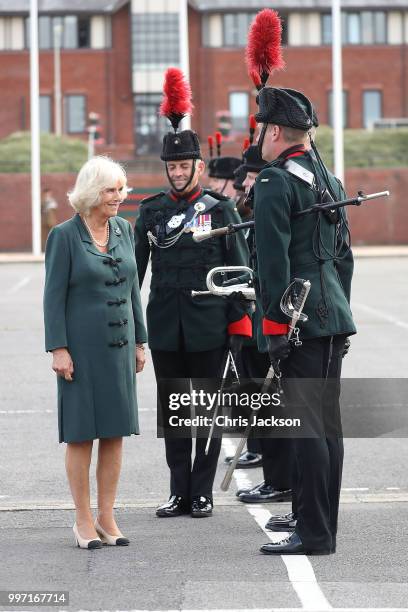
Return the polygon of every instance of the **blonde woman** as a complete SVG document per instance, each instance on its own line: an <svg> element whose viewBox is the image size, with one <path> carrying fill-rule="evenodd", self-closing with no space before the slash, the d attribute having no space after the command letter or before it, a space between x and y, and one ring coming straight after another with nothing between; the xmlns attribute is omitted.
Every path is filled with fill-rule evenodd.
<svg viewBox="0 0 408 612"><path fill-rule="evenodd" d="M116 523L113 510L121 466L123 437L139 433L137 415L136 388L136 373L143 369L145 360L143 343L147 340L142 314L132 229L127 221L117 216L118 210L127 193L126 175L122 167L108 158L100 156L91 159L81 168L73 191L67 195L76 213L73 218L53 228L47 240L45 260L46 271L44 310L46 349L53 354L52 369L57 373L59 440L66 443L66 471L76 510L76 521L73 528L76 544L82 548L100 548L103 542L110 545L127 545L130 541L123 536ZM94 439L99 439L96 474L98 494L98 514L94 523L90 502L89 470Z"/></svg>

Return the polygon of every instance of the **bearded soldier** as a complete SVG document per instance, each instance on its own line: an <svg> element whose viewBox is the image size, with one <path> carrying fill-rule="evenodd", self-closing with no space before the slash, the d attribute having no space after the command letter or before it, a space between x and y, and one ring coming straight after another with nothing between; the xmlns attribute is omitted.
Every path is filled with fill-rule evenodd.
<svg viewBox="0 0 408 612"><path fill-rule="evenodd" d="M178 126L183 116L191 112L191 93L180 69L172 68L166 72L164 100L160 112L170 119L174 130L164 137L161 158L164 162L170 189L142 201L135 229L136 257L140 282L142 283L150 255L152 264L152 276L147 314L149 344L157 380L164 379L219 378L229 334L251 335L251 320L245 312L229 307L228 301L216 296L191 297L191 290L206 290L206 274L215 266L232 265L248 265L248 251L244 236L226 246L225 238L215 238L199 243L192 241L193 232L219 227L240 221L234 204L229 198L201 188L199 181L205 170L197 134L191 130L178 131ZM211 516L213 506L212 490L221 444L220 438L212 440L208 455L204 454L206 439L197 439L195 456L192 461L192 438L173 438L165 434L166 457L170 472L170 499L156 510L157 517L172 517L188 513L195 517Z"/></svg>

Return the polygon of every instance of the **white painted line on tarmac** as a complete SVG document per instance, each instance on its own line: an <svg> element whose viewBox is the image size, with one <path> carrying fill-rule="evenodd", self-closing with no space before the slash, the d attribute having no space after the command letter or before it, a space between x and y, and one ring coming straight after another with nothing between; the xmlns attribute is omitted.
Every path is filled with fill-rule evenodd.
<svg viewBox="0 0 408 612"><path fill-rule="evenodd" d="M22 410L16 409L18 410L0 410L0 415L4 415L25 414L54 414L55 412L54 410L48 409L39 410L29 409L20 409Z"/></svg>
<svg viewBox="0 0 408 612"><path fill-rule="evenodd" d="M331 606L321 590L316 578L312 565L306 555L280 555L286 567L289 579L302 605L302 609L307 610L319 611L332 610ZM271 513L261 506L245 504L248 511L271 541L279 541L290 535L285 532L277 533L266 531L264 526L271 516ZM246 474L242 474L242 470L234 470L234 477L239 488L250 485L251 487L251 482ZM233 455L235 451L235 446L230 439L226 438L223 441L223 449L229 454Z"/></svg>
<svg viewBox="0 0 408 612"><path fill-rule="evenodd" d="M234 476L238 489L251 489L254 485L248 476L247 471L239 469L234 471ZM222 446L226 456L234 456L236 449L236 447L230 438L223 438L222 442Z"/></svg>
<svg viewBox="0 0 408 612"><path fill-rule="evenodd" d="M332 610L332 607L324 595L318 583L312 566L306 555L280 555L286 567L289 579L302 605L302 610L308 610L319 611ZM249 512L255 519L257 523L272 542L277 542L287 537L289 534L285 532L276 533L268 531L264 527L266 523L271 517L271 513L262 506L248 505L247 508Z"/></svg>
<svg viewBox="0 0 408 612"><path fill-rule="evenodd" d="M349 492L358 491L369 491L369 488L367 487L357 487L353 488L343 488L340 490Z"/></svg>
<svg viewBox="0 0 408 612"><path fill-rule="evenodd" d="M386 490L391 491L398 491L402 489L399 487L386 487Z"/></svg>
<svg viewBox="0 0 408 612"><path fill-rule="evenodd" d="M13 294L17 292L26 285L28 284L31 279L32 278L28 276L23 278L16 284L9 289L6 293L9 295Z"/></svg>
<svg viewBox="0 0 408 612"><path fill-rule="evenodd" d="M402 321L395 317L365 304L360 303L352 302L352 309L356 308L366 312L375 316L394 325L402 328L408 330L408 322Z"/></svg>

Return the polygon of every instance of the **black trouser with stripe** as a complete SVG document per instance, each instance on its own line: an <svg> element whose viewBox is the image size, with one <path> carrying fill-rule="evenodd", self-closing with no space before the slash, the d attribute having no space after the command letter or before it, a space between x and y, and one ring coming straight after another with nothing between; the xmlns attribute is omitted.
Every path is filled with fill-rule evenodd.
<svg viewBox="0 0 408 612"><path fill-rule="evenodd" d="M313 550L335 550L344 451L341 430L340 401L340 381L342 358L346 336L345 335L304 340L302 346L294 349L288 359L281 363L283 380L296 379L288 382L288 395L298 405L305 424L316 437L294 438L292 442L295 461L295 469L293 509L297 516L297 525L296 530L306 548ZM315 379L317 383L308 387L302 379Z"/></svg>
<svg viewBox="0 0 408 612"><path fill-rule="evenodd" d="M278 490L286 490L291 488L293 469L293 461L292 442L290 439L274 438L260 438L256 439L249 437L247 447L250 452L257 452L261 453L263 459L262 464L265 483L272 486ZM243 378L265 379L270 365L269 355L266 353L260 353L256 347L243 347L241 357L241 374ZM253 451L253 441L258 445L259 450Z"/></svg>
<svg viewBox="0 0 408 612"><path fill-rule="evenodd" d="M197 438L196 443L194 460L192 460L192 438L170 438L165 436L166 458L170 473L170 494L182 496L188 500L198 496L206 496L212 498L212 489L221 447L221 438L213 438L210 446L208 455L205 455L205 448L207 440L203 438ZM152 351L152 358L157 380L162 379L180 379L203 378L212 379L221 378L221 370L225 356L225 348L221 347L210 351L196 352L187 352L182 349L178 351Z"/></svg>

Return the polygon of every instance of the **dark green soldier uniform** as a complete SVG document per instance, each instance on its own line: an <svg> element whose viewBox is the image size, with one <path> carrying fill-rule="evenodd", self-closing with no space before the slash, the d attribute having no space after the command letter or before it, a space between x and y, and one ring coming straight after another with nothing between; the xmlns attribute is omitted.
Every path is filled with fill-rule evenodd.
<svg viewBox="0 0 408 612"><path fill-rule="evenodd" d="M187 197L180 197L172 190L152 196L142 201L135 227L135 238L139 280L143 282L148 262L151 255L152 276L147 316L149 347L154 351L179 351L182 337L186 352L202 352L225 347L227 339L228 315L228 302L216 296L197 298L191 296L191 290L206 290L206 278L208 271L217 266L230 265L248 265L248 252L243 234L239 236L237 241L228 248L225 239L213 238L199 243L193 242L191 231L183 232L177 242L169 248L161 248L149 239L149 232L154 239L162 231L164 236L169 223L173 219L173 224L184 215L190 217L197 203L207 203L209 212L196 217L197 221L204 224L209 216L212 229L240 222L234 203L224 196L196 186ZM180 232L180 227L167 234L170 238Z"/></svg>
<svg viewBox="0 0 408 612"><path fill-rule="evenodd" d="M241 456L239 463L251 462L251 454L258 452L262 454L262 465L264 481L249 489L242 489L237 492L239 500L246 503L269 503L290 500L293 465L290 438L264 438L256 439L250 436L247 443L248 452ZM242 351L242 378L265 379L270 364L267 352L262 352L258 350L256 339L258 330L261 331L262 325L259 308L256 308L253 317L253 339L245 341ZM259 174L267 163L260 157L257 145L250 145L243 155L243 162L237 172L242 168L246 177L247 173ZM250 267L254 269L255 285L257 282L257 260L254 227L246 232L247 243L250 251ZM250 219L253 214L253 191L250 189L247 200L252 215L245 219Z"/></svg>
<svg viewBox="0 0 408 612"><path fill-rule="evenodd" d="M264 553L335 552L337 521L343 457L341 432L330 433L326 427L326 415L340 422L339 403L341 363L346 337L356 332L349 304L353 259L348 243L348 230L344 210L337 216L322 214L297 217L297 213L328 197L338 200L345 196L341 183L324 167L312 142L313 151L307 151L303 143L292 146L285 150L259 174L255 184L255 226L260 294L263 313L262 333L268 338L269 351L273 362L287 354L288 318L281 312L280 303L282 295L292 279L299 277L311 281L311 288L304 310L309 320L301 326L302 346L293 350L281 364L282 376L295 380L291 389L316 437L293 440L296 468L294 511L297 515L296 532L287 540L262 546ZM264 151L264 142L269 124L292 128L306 134L312 127L310 101L301 93L266 87L259 92L259 112L256 118L263 126L259 142L260 152ZM294 383L305 378L326 381L319 396L312 399L302 393L302 386Z"/></svg>
<svg viewBox="0 0 408 612"><path fill-rule="evenodd" d="M247 313L231 314L226 300L213 296L192 297L191 290L206 290L206 275L213 267L228 265L247 265L249 256L244 236L227 245L224 238L212 238L203 242L193 241L193 233L240 221L233 202L221 195L202 189L198 183L199 175L204 169L197 135L192 130L176 131L181 117L179 111L170 116L175 131L164 136L161 159L166 162L166 171L171 187L167 193L160 193L143 201L135 228L136 257L140 282L143 282L149 258L152 266L151 288L147 310L148 337L157 380L166 379L183 379L189 385L190 379L219 378L226 347L228 334L251 335L251 321ZM192 463L192 438L174 438L165 433L166 457L170 472L170 500L155 511L158 517L168 517L190 512L193 517L209 516L212 511L212 489L221 443L219 438L212 441L208 455L204 454L206 439L197 439L195 457ZM173 172L182 174L186 161L191 162L190 178L180 187L180 179L176 182Z"/></svg>

